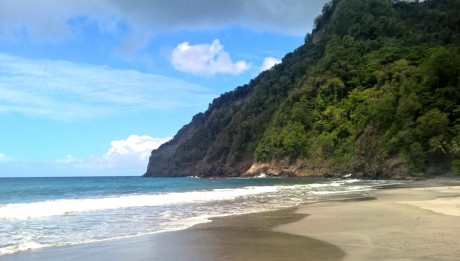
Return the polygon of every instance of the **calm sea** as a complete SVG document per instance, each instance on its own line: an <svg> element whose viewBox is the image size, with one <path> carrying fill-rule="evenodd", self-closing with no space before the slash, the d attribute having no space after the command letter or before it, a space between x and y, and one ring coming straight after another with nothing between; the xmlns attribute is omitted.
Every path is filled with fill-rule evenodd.
<svg viewBox="0 0 460 261"><path fill-rule="evenodd" d="M378 181L315 179L253 178L217 179L177 178L107 177L77 177L73 178L0 178L0 255L37 248L75 244L136 236L183 229L199 223L208 222L211 217L257 212L295 206L304 203L336 199L363 197L377 186L394 184L394 181Z"/></svg>

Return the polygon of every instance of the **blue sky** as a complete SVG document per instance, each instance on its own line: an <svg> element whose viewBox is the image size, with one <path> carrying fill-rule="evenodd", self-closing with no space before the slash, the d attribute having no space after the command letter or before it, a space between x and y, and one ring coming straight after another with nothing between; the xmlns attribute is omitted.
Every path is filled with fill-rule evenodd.
<svg viewBox="0 0 460 261"><path fill-rule="evenodd" d="M284 55L302 44L306 33L311 32L314 19L320 12L326 0L197 0L193 1L177 0L119 0L115 1L103 0L35 0L0 0L0 129L0 177L35 176L141 175L145 171L150 151L169 139L197 113L204 111L212 100L222 94L248 82L262 71L279 62Z"/></svg>

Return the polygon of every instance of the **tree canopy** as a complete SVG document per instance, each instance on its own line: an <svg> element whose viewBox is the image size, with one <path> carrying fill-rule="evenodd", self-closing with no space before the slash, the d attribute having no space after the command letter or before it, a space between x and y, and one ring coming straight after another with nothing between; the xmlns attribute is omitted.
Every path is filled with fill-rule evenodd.
<svg viewBox="0 0 460 261"><path fill-rule="evenodd" d="M403 173L420 173L437 174L460 173L460 0L391 1L387 0L333 0L325 5L322 13L315 21L315 29L305 37L305 44L285 56L280 64L262 73L248 84L221 96L210 104L208 111L195 117L192 123L182 129L183 133L195 126L168 157L174 163L168 167L170 172L194 173L200 175L240 175L255 163L276 165L286 161L293 165L305 164L325 166L330 169L347 172L361 172L364 176L395 175L393 165L403 166ZM149 165L154 171L156 162L161 161L156 155L162 151L153 153Z"/></svg>

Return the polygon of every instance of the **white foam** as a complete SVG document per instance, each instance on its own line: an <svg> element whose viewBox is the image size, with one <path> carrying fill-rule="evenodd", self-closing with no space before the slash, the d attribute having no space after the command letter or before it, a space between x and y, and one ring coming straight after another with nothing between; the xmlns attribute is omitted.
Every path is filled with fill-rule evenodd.
<svg viewBox="0 0 460 261"><path fill-rule="evenodd" d="M326 195L335 194L346 193L346 191L313 191L312 194L315 195Z"/></svg>
<svg viewBox="0 0 460 261"><path fill-rule="evenodd" d="M69 214L80 212L136 207L158 206L189 203L202 203L212 201L218 201L229 200L241 197L265 193L276 192L278 187L272 186L259 186L255 187L247 187L235 189L217 189L209 191L196 191L171 193L148 195L130 195L114 197L82 199L66 199L40 202L11 204L0 206L0 219L24 219L45 217Z"/></svg>
<svg viewBox="0 0 460 261"><path fill-rule="evenodd" d="M319 188L326 187L330 186L330 184L320 183L315 183L313 184L309 184L308 186L312 188Z"/></svg>
<svg viewBox="0 0 460 261"><path fill-rule="evenodd" d="M43 248L43 247L47 247L50 245L41 244L31 241L30 241L16 245L3 247L4 248L0 248L0 256L10 254L12 254L17 252L29 250Z"/></svg>
<svg viewBox="0 0 460 261"><path fill-rule="evenodd" d="M12 224L10 228L0 226L0 231L18 236L3 239L0 235L0 256L6 254L42 247L69 245L132 237L183 229L204 222L210 222L210 218L215 217L264 211L294 206L306 202L317 202L322 200L337 197L329 194L338 194L340 199L359 191L371 190L373 185L380 185L381 182L374 183L366 181L354 180L328 180L327 183L301 184L282 184L266 186L250 186L231 189L219 189L200 191L149 194L125 195L101 198L67 199L17 204L0 205L0 224ZM86 231L86 222L91 222L91 229ZM70 215L61 219L62 215ZM28 224L25 226L17 226L20 224ZM101 211L93 213L87 211ZM106 211L113 209L121 210ZM151 206L153 208L142 208Z"/></svg>
<svg viewBox="0 0 460 261"><path fill-rule="evenodd" d="M340 181L342 183L346 184L355 183L361 181L360 179L349 179Z"/></svg>
<svg viewBox="0 0 460 261"><path fill-rule="evenodd" d="M326 183L317 183L309 184L310 187L338 187L340 186L349 184L358 182L362 181L359 179L348 179L344 180L337 180Z"/></svg>
<svg viewBox="0 0 460 261"><path fill-rule="evenodd" d="M368 186L350 186L346 187L347 190L354 191L366 190L370 190L371 188Z"/></svg>

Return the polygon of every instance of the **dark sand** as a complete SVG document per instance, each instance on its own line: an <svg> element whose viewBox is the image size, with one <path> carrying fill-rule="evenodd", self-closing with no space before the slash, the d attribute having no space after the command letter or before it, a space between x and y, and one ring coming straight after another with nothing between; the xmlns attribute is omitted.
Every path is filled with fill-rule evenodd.
<svg viewBox="0 0 460 261"><path fill-rule="evenodd" d="M0 261L37 260L187 260L350 260L460 260L460 182L453 180L433 180L413 183L407 186L373 191L371 196L365 200L327 202L305 205L297 209L287 209L278 211L220 218L216 218L210 223L202 224L186 230L133 238L69 246L38 249L0 257Z"/></svg>
<svg viewBox="0 0 460 261"><path fill-rule="evenodd" d="M294 222L304 218L305 214L294 214L295 208L278 211L237 216L217 218L210 223L202 224L186 230L156 234L155 235L70 246L46 248L28 251L0 257L0 261L39 260L67 260L71 261L108 260L153 260L157 261L170 260L236 260L341 260L345 254L341 249L328 243L302 236L277 232L273 232L274 227L283 224Z"/></svg>

